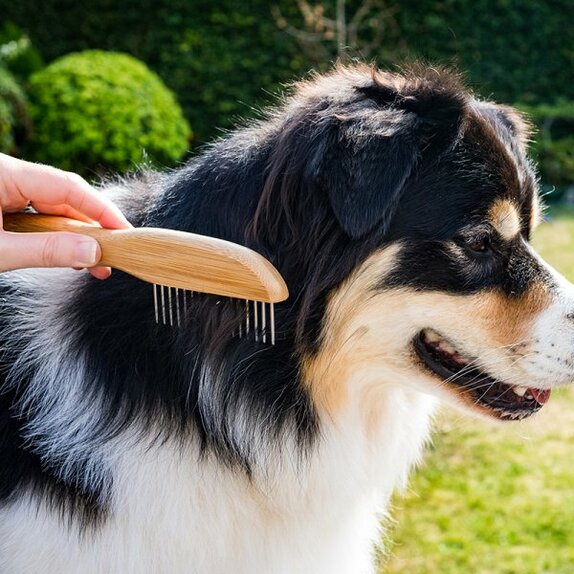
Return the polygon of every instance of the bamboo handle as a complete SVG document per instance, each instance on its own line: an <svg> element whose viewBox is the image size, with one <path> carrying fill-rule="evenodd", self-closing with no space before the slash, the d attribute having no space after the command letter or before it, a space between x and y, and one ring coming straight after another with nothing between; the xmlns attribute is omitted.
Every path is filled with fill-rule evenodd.
<svg viewBox="0 0 574 574"><path fill-rule="evenodd" d="M288 290L282 277L269 261L259 254L243 246L223 240L185 232L156 228L136 228L116 230L104 229L98 226L59 216L23 213L4 214L4 230L15 232L34 232L57 231L78 233L92 237L98 241L102 252L101 265L119 269L146 281L167 286L233 297L270 302L284 301L288 296Z"/></svg>

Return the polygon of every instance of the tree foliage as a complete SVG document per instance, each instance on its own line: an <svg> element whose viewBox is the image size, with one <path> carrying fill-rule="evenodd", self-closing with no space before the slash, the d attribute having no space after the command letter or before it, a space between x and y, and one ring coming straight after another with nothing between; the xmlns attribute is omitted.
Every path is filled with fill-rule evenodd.
<svg viewBox="0 0 574 574"><path fill-rule="evenodd" d="M28 104L26 96L14 77L7 69L0 65L0 152L11 153L15 153L16 149L18 132L25 131L28 127L27 104Z"/></svg>
<svg viewBox="0 0 574 574"><path fill-rule="evenodd" d="M331 38L325 38L322 61L311 58L298 39L279 26L277 13L291 29L306 30L305 16L299 5L307 4L312 10L318 9L327 20L337 19L339 0L308 1L278 0L248 0L239 3L232 0L124 0L120 3L109 0L91 0L89 4L68 0L17 0L0 0L3 16L23 27L45 58L49 60L71 51L93 48L128 52L145 61L175 91L201 142L212 137L216 127L228 127L240 116L252 115L254 107L266 102L282 83L304 73L311 66L326 68L339 51ZM347 0L345 9L350 23L366 2L370 2L370 13L361 34L367 34L356 41L358 54L373 38L377 40L376 50L370 55L382 66L399 63L409 57L421 57L440 62L453 62L468 73L469 80L480 93L508 102L524 101L531 104L554 102L560 98L574 100L574 27L567 25L574 18L574 3L568 0L414 0Z"/></svg>
<svg viewBox="0 0 574 574"><path fill-rule="evenodd" d="M483 95L511 103L522 101L528 103L553 102L560 98L574 99L574 28L566 24L574 18L574 3L570 0L400 0L401 9L398 15L399 25L404 34L404 39L413 53L435 60L455 62L468 73L469 78Z"/></svg>
<svg viewBox="0 0 574 574"><path fill-rule="evenodd" d="M574 101L559 100L556 104L544 104L533 106L521 106L522 110L527 113L537 128L537 132L531 145L531 151L537 163L544 184L555 191L547 198L551 201L558 201L568 186L574 184Z"/></svg>

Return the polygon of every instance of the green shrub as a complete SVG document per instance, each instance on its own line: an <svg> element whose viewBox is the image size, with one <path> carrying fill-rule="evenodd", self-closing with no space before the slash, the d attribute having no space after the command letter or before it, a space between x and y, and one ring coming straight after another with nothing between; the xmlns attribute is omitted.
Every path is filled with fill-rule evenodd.
<svg viewBox="0 0 574 574"><path fill-rule="evenodd" d="M86 51L65 56L31 76L29 86L30 106L34 127L32 150L36 160L86 174L106 170L125 172L144 160L163 165L170 165L179 159L187 149L190 129L174 97L158 77L141 62L125 54L97 51Z"/></svg>
<svg viewBox="0 0 574 574"><path fill-rule="evenodd" d="M543 184L556 190L548 199L552 201L560 199L566 188L574 184L574 101L563 100L553 105L525 106L518 106L529 114L537 129L531 148L532 153L538 165Z"/></svg>
<svg viewBox="0 0 574 574"><path fill-rule="evenodd" d="M13 155L17 150L17 140L21 139L21 135L26 132L29 126L27 111L27 100L22 90L10 72L0 65L0 152L12 153Z"/></svg>

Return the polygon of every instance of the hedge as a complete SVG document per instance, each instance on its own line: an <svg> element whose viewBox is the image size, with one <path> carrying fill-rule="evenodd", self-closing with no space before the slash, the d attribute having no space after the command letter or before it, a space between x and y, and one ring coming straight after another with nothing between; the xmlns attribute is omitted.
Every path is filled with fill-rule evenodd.
<svg viewBox="0 0 574 574"><path fill-rule="evenodd" d="M544 104L536 106L520 106L530 117L537 128L532 144L532 153L538 165L541 177L546 187L554 188L554 192L549 195L547 199L551 201L556 201L560 199L567 187L574 185L574 101L562 100L553 105Z"/></svg>
<svg viewBox="0 0 574 574"><path fill-rule="evenodd" d="M238 116L253 115L255 107L270 100L268 92L275 92L281 83L305 72L310 64L295 39L278 29L271 15L271 6L277 4L293 25L302 26L296 4L290 0L250 0L240 3L230 0L125 0L121 3L99 0L84 4L71 0L21 0L5 3L2 16L23 27L48 61L70 51L90 48L111 49L128 52L145 61L176 93L200 140L210 139L217 128L231 126ZM392 9L394 26L384 26L384 41L378 52L378 62L387 65L412 56L420 56L443 62L454 62L467 71L471 82L482 93L506 102L525 101L531 104L554 102L560 98L574 99L572 72L574 68L574 27L566 25L574 19L574 4L569 0L542 2L538 0L403 0L383 3ZM351 15L364 0L347 0L347 10ZM334 14L335 0L325 0L327 13Z"/></svg>

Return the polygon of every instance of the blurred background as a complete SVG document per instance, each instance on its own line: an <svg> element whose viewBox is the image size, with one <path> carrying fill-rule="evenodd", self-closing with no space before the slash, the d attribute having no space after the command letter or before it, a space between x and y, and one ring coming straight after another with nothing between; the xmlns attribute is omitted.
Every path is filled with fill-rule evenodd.
<svg viewBox="0 0 574 574"><path fill-rule="evenodd" d="M326 71L335 60L363 59L391 69L415 57L456 66L479 95L517 106L529 115L537 130L530 150L538 163L545 199L553 208L533 240L546 258L574 280L574 121L574 2L570 0L308 0L89 0L0 0L0 151L73 170L90 179L136 169L142 163L170 169L199 151L201 146L247 118L257 117L262 106L275 102L285 85L311 71ZM438 420L435 441L406 494L396 497L394 517L385 539L388 552L379 554L380 572L407 573L564 574L574 570L574 401L568 392L559 393L534 421L499 429L446 412Z"/></svg>
<svg viewBox="0 0 574 574"><path fill-rule="evenodd" d="M545 188L554 190L552 201L568 194L574 178L574 5L571 0L330 0L315 2L304 0L243 0L92 0L84 3L71 0L0 0L0 150L73 169L84 174L132 170L142 159L168 167L244 118L255 116L260 107L273 101L284 85L312 70L325 71L335 59L360 58L390 68L415 57L454 65L464 72L470 85L482 96L515 105L528 112L539 129L533 151L540 163ZM135 60L97 53L93 50L130 54L160 78L157 86Z"/></svg>

